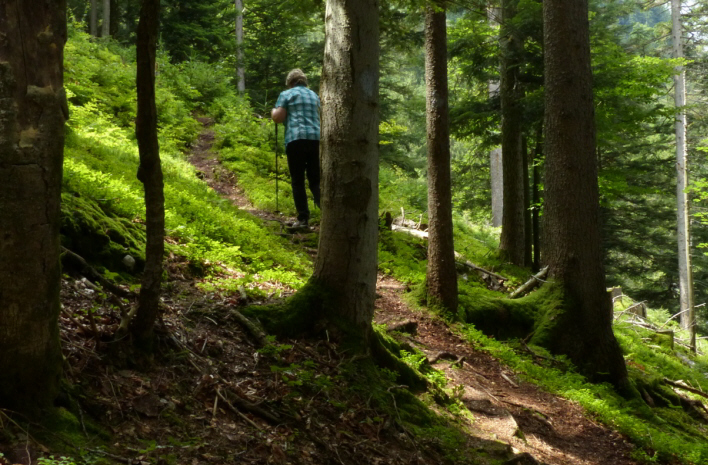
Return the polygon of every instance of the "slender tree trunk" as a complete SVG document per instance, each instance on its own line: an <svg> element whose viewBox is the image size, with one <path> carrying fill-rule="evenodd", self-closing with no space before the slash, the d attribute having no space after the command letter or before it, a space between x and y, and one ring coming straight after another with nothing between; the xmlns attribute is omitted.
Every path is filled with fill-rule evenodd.
<svg viewBox="0 0 708 465"><path fill-rule="evenodd" d="M501 49L501 85L500 89L502 120L503 207L502 228L500 240L500 248L510 262L521 266L525 265L525 204L523 155L522 151L521 100L523 92L518 76L519 55L518 54L519 44L518 33L510 22L516 14L516 6L519 0L502 0L502 21L500 33Z"/></svg>
<svg viewBox="0 0 708 465"><path fill-rule="evenodd" d="M94 37L98 37L98 9L97 0L90 0L90 18L89 27L90 35Z"/></svg>
<svg viewBox="0 0 708 465"><path fill-rule="evenodd" d="M691 331L691 346L695 352L695 323L692 274L690 250L690 222L688 196L686 190L688 186L688 177L686 143L685 81L685 70L683 66L676 68L677 73L674 77L675 89L675 106L678 112L675 123L676 145L677 189L677 220L678 256L680 300L680 323L682 328ZM671 0L672 19L673 56L677 58L684 58L681 21L681 0Z"/></svg>
<svg viewBox="0 0 708 465"><path fill-rule="evenodd" d="M110 19L111 5L110 7L111 0L103 0L103 15L102 28L101 37L110 37Z"/></svg>
<svg viewBox="0 0 708 465"><path fill-rule="evenodd" d="M378 208L378 145L379 39L378 2L374 0L328 0L326 7L326 29L325 52L321 92L323 105L322 124L322 216L319 248L313 280L333 292L332 317L339 318L368 337L374 310L375 290L377 266Z"/></svg>
<svg viewBox="0 0 708 465"><path fill-rule="evenodd" d="M244 38L243 31L243 0L235 0L236 18L235 28L237 59L237 88L239 93L243 95L245 92L245 65L244 61L243 38Z"/></svg>
<svg viewBox="0 0 708 465"><path fill-rule="evenodd" d="M447 311L453 314L457 311L458 298L457 274L455 265L452 214L448 89L446 17L444 2L437 2L435 6L427 6L425 16L425 37L427 105L428 189L428 209L429 223L428 260L426 281L428 300L428 304L440 305Z"/></svg>
<svg viewBox="0 0 708 465"><path fill-rule="evenodd" d="M59 223L63 157L64 129L68 113L63 81L63 52L66 39L66 2L62 0L49 2L3 2L0 6L0 155L0 230L2 234L0 241L0 406L32 414L51 405L57 392L62 368L58 328L60 277L60 260Z"/></svg>
<svg viewBox="0 0 708 465"><path fill-rule="evenodd" d="M523 181L524 203L524 230L525 234L524 239L524 266L528 267L532 267L532 245L533 241L532 234L531 203L529 168L529 162L527 140L525 134L522 138L522 151Z"/></svg>
<svg viewBox="0 0 708 465"><path fill-rule="evenodd" d="M159 19L160 0L142 0L137 40L137 77L138 111L136 123L136 132L139 148L140 164L137 175L138 179L143 183L145 192L147 241L146 246L146 259L136 316L130 328L136 347L150 352L153 335L153 327L159 311L159 300L163 266L165 213L164 208L163 175L162 175L157 134L157 114L155 100L155 61Z"/></svg>
<svg viewBox="0 0 708 465"><path fill-rule="evenodd" d="M611 382L622 389L628 387L627 372L621 351L612 331L612 305L605 286L605 275L602 260L599 221L599 195L595 138L594 114L589 39L588 0L545 0L543 4L545 65L545 147L546 151L545 182L544 236L546 240L544 260L550 267L550 276L563 291L563 308L546 318L536 331L534 338L555 352L568 355L580 370L594 380Z"/></svg>
<svg viewBox="0 0 708 465"><path fill-rule="evenodd" d="M543 143L542 141L543 133L542 125L539 125L536 140L536 145L532 162L533 164L533 177L532 198L533 206L532 210L533 250L533 255L532 270L535 272L541 270L541 261L540 254L541 250L540 241L540 187L541 182L540 175L540 165L543 148Z"/></svg>

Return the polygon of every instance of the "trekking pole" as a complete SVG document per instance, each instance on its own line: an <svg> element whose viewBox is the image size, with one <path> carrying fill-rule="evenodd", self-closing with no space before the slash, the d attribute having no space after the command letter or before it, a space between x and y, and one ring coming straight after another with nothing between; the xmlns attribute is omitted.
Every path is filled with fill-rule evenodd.
<svg viewBox="0 0 708 465"><path fill-rule="evenodd" d="M276 178L275 184L276 200L276 213L280 212L279 211L279 205L278 180L279 176L278 161L278 123L275 123L275 156Z"/></svg>

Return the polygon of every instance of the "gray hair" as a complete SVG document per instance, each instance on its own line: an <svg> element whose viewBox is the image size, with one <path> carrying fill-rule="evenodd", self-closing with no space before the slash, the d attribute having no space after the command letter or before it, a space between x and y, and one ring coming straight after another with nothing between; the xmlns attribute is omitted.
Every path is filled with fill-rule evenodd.
<svg viewBox="0 0 708 465"><path fill-rule="evenodd" d="M303 85L308 86L307 77L301 69L292 69L288 74L286 78L286 86L290 88L294 87L298 85Z"/></svg>

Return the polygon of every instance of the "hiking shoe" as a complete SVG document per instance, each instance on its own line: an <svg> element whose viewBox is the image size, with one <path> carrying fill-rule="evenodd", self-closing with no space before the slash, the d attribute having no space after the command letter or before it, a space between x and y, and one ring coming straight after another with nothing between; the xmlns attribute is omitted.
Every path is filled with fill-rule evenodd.
<svg viewBox="0 0 708 465"><path fill-rule="evenodd" d="M306 220L298 220L291 224L291 228L296 229L307 229L308 227L308 221Z"/></svg>

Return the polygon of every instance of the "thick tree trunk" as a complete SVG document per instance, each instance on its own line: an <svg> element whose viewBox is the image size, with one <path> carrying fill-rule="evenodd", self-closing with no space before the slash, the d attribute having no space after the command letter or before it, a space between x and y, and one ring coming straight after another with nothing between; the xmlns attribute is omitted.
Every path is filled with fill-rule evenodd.
<svg viewBox="0 0 708 465"><path fill-rule="evenodd" d="M612 331L612 307L605 285L605 276L602 261L599 221L599 200L591 68L590 61L588 0L544 0L543 4L544 18L545 81L545 146L546 152L544 230L545 239L544 260L550 267L549 275L563 290L563 308L556 314L549 316L536 331L535 339L557 353L565 354L591 379L609 381L622 388L627 387L627 372L621 351Z"/></svg>
<svg viewBox="0 0 708 465"><path fill-rule="evenodd" d="M1 2L0 7L0 138L0 230L2 234L0 241L0 407L33 413L51 404L57 392L61 369L61 358L58 329L60 277L59 222L63 156L64 128L68 113L63 83L63 52L66 39L66 1L57 0L50 2Z"/></svg>
<svg viewBox="0 0 708 465"><path fill-rule="evenodd" d="M521 100L523 92L518 76L519 55L518 51L521 46L518 34L511 22L516 14L516 6L519 0L502 0L502 21L500 33L501 51L501 84L500 91L502 118L503 209L502 226L500 241L500 249L511 263L522 266L526 264L525 242L525 209L524 174L522 146L522 115Z"/></svg>
<svg viewBox="0 0 708 465"><path fill-rule="evenodd" d="M101 37L110 37L110 6L111 0L103 0L103 6L102 10L103 16L102 22Z"/></svg>
<svg viewBox="0 0 708 465"><path fill-rule="evenodd" d="M457 310L458 298L457 274L455 264L453 234L451 188L447 58L446 15L443 2L439 2L434 6L427 7L425 15L426 85L427 89L428 205L429 226L428 259L426 280L428 305L441 305L445 310L454 314Z"/></svg>
<svg viewBox="0 0 708 465"><path fill-rule="evenodd" d="M89 27L90 35L94 37L98 37L98 9L97 0L90 0L90 16Z"/></svg>
<svg viewBox="0 0 708 465"><path fill-rule="evenodd" d="M675 89L675 106L679 112L675 121L677 172L677 228L678 250L678 263L680 298L680 322L682 329L691 330L691 346L695 351L695 332L693 328L695 324L693 289L690 249L690 222L688 196L686 190L688 186L688 177L686 143L685 79L685 71L684 67L677 67L677 73L674 77ZM680 0L671 0L672 16L673 57L678 58L684 58L680 9L681 5Z"/></svg>
<svg viewBox="0 0 708 465"><path fill-rule="evenodd" d="M146 209L146 231L147 235L145 268L143 273L137 313L130 328L136 347L150 352L153 335L153 327L159 311L159 299L163 268L162 263L164 251L164 227L165 219L163 182L157 134L157 114L155 100L155 62L160 0L142 0L137 41L137 77L138 111L136 123L136 132L139 148L140 164L137 176L144 186Z"/></svg>
<svg viewBox="0 0 708 465"><path fill-rule="evenodd" d="M370 330L374 307L377 266L378 206L378 131L379 55L378 2L374 0L328 0L326 8L326 28L325 51L322 84L322 215L319 249L313 280L333 292L332 316L339 318L366 336Z"/></svg>
<svg viewBox="0 0 708 465"><path fill-rule="evenodd" d="M244 59L243 40L244 36L243 29L243 0L235 0L236 18L235 27L237 62L237 87L238 91L242 96L245 92L245 66Z"/></svg>

